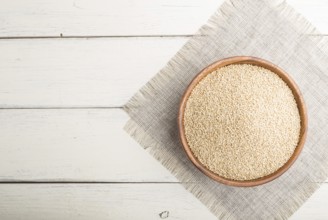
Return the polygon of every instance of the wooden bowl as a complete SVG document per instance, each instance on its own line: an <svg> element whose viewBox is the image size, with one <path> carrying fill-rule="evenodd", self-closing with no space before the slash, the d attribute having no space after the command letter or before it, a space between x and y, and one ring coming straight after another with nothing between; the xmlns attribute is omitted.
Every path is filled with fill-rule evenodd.
<svg viewBox="0 0 328 220"><path fill-rule="evenodd" d="M238 56L236 57L232 57L220 60L203 69L192 81L187 88L183 96L179 107L178 120L178 124L180 139L186 154L196 167L209 177L221 183L232 186L247 187L255 186L263 184L273 180L281 175L290 168L300 154L305 142L308 122L305 104L300 91L296 84L287 73L275 65L269 62L259 58L244 56ZM291 89L297 104L301 121L301 128L299 142L291 158L279 169L275 172L271 174L257 179L244 181L239 181L225 178L213 172L207 168L196 158L188 145L185 134L184 125L184 112L186 105L186 103L193 89L205 76L219 68L231 64L250 64L259 66L270 70L278 75L289 87Z"/></svg>

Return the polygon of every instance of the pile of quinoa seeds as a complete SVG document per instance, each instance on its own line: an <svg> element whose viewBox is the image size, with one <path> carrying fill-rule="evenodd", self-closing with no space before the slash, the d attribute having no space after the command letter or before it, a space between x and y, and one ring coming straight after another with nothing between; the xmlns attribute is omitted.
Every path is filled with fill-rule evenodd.
<svg viewBox="0 0 328 220"><path fill-rule="evenodd" d="M186 138L189 146L197 159L207 168L220 176L234 180L242 181L255 179L266 176L276 171L286 163L292 155L299 141L300 129L300 117L296 102L291 90L279 76L267 69L257 66L246 64L233 64L221 68L209 74L198 83L192 91L187 101L184 116L184 125Z"/></svg>

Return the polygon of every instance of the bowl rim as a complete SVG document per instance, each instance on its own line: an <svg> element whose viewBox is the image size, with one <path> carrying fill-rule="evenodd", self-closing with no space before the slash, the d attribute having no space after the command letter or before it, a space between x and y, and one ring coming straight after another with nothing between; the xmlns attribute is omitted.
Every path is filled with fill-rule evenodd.
<svg viewBox="0 0 328 220"><path fill-rule="evenodd" d="M249 56L235 56L218 60L206 67L195 76L186 89L181 99L178 114L178 128L180 141L185 152L194 165L207 176L220 183L231 186L244 187L249 187L261 185L269 182L277 178L287 171L297 159L303 149L306 138L308 124L307 109L302 94L294 80L282 69L269 61L260 58ZM232 64L249 64L259 66L270 70L279 76L288 86L291 89L299 111L301 123L301 127L299 141L293 154L287 162L275 172L260 178L251 180L241 181L230 179L220 176L207 168L195 157L187 142L184 127L184 112L188 98L194 88L202 79L215 70L224 66L230 65Z"/></svg>

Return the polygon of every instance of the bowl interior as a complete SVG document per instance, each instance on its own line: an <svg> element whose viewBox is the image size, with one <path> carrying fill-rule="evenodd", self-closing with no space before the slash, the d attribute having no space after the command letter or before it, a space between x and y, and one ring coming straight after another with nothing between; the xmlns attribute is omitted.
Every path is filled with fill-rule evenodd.
<svg viewBox="0 0 328 220"><path fill-rule="evenodd" d="M265 60L255 57L240 56L236 57L233 57L220 60L203 69L192 81L187 88L181 100L178 115L178 124L180 140L187 155L196 167L209 177L221 183L232 186L236 186L247 187L260 185L273 180L283 174L295 161L303 148L306 136L307 128L307 116L305 104L300 91L295 83L287 73L275 65ZM194 155L188 145L185 134L184 127L184 112L186 105L186 103L194 87L208 74L219 68L231 64L250 64L259 66L270 70L278 75L290 88L293 94L298 107L301 121L301 130L298 144L291 158L282 167L272 174L257 179L244 181L238 181L229 179L222 177L206 168Z"/></svg>

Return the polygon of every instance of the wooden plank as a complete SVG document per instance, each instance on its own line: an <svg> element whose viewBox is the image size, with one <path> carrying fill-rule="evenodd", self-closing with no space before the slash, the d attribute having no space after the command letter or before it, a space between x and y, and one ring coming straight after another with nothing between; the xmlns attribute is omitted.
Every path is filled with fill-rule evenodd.
<svg viewBox="0 0 328 220"><path fill-rule="evenodd" d="M170 173L140 147L123 129L128 117L121 109L15 109L6 110L2 109L0 113L0 182L9 181L69 181L86 181L97 182L101 181L114 182L173 182L177 181Z"/></svg>
<svg viewBox="0 0 328 220"><path fill-rule="evenodd" d="M3 0L0 9L0 37L37 36L95 36L160 35L189 35L194 33L215 11L223 1L201 0L182 0L178 1L172 0L141 0L137 1L123 0L118 1L96 0L59 0L55 1L47 0L30 0L28 4L24 4L23 0ZM289 3L311 21L324 33L328 33L328 17L326 0L288 0Z"/></svg>
<svg viewBox="0 0 328 220"><path fill-rule="evenodd" d="M216 219L201 203L190 194L185 191L179 184L81 184L77 185L71 184L0 184L0 215L2 219L22 219L27 220L50 219L78 219L82 220L87 219L118 219L122 220L129 219L164 219L168 213L167 219L188 219L192 220L201 219ZM291 219L295 220L322 219L327 219L328 213L326 206L328 195L328 184L324 184L294 215Z"/></svg>
<svg viewBox="0 0 328 220"><path fill-rule="evenodd" d="M0 54L0 108L41 108L64 107L115 107L124 105L135 92L160 70L189 38L98 38L96 39L53 39L31 40L0 40L0 51L6 51Z"/></svg>
<svg viewBox="0 0 328 220"><path fill-rule="evenodd" d="M114 1L100 0L58 0L54 2L50 0L33 0L26 4L22 1L18 0L6 0L2 2L0 10L0 23L1 27L0 34L1 37L21 36L83 36L88 35L95 36L156 35L180 35L193 34L200 26L206 22L209 17L223 1L201 0L182 0L178 1L172 0L160 0L156 1L148 0L133 1L127 0Z"/></svg>
<svg viewBox="0 0 328 220"><path fill-rule="evenodd" d="M94 182L98 181L121 182L171 182L177 181L170 173L140 147L123 129L124 124L128 120L128 116L120 109L98 109L50 110L27 109L23 110L0 110L0 181L89 181Z"/></svg>
<svg viewBox="0 0 328 220"><path fill-rule="evenodd" d="M39 107L104 107L121 106L144 84L165 65L168 60L172 57L187 40L187 38L114 38L99 39L53 39L31 40L0 40L0 51L7 51L0 54L0 108Z"/></svg>
<svg viewBox="0 0 328 220"><path fill-rule="evenodd" d="M167 213L162 212L169 212L168 219L214 219L214 217L201 203L190 194L186 192L182 186L175 184L94 184L90 185L52 184L33 184L29 185L23 184L14 185L0 184L0 213L1 219L21 219L28 220L49 219L47 220L58 219L66 220L75 219L84 220L94 219L99 220L118 219L122 220L139 219L161 219L160 214L164 218Z"/></svg>

